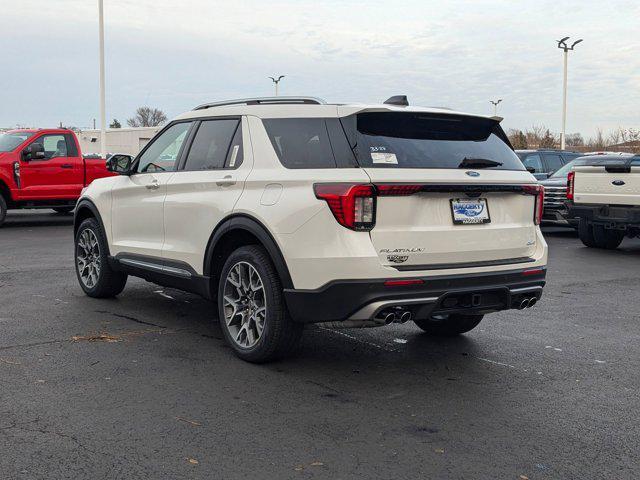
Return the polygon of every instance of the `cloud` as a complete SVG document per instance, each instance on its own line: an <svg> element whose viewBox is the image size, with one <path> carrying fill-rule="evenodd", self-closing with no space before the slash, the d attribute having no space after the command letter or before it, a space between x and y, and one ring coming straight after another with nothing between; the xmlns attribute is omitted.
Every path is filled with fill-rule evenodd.
<svg viewBox="0 0 640 480"><path fill-rule="evenodd" d="M565 34L586 39L569 58L569 130L592 134L597 127L638 126L640 98L640 42L635 19L640 18L640 4L629 1L504 2L483 0L474 2L384 1L327 1L287 0L213 1L105 0L108 117L124 121L141 103L163 108L170 117L207 100L272 94L269 75L286 74L280 88L283 94L318 95L333 101L379 102L394 94L408 94L412 103L445 106L480 113L491 113L490 98L503 98L499 113L505 117L505 127L525 128L538 123L559 130L561 110L562 55L553 42ZM83 0L23 0L4 9L0 22L0 48L3 70L3 86L0 90L0 127L20 123L45 126L60 122L87 127L98 114L97 12L95 2Z"/></svg>

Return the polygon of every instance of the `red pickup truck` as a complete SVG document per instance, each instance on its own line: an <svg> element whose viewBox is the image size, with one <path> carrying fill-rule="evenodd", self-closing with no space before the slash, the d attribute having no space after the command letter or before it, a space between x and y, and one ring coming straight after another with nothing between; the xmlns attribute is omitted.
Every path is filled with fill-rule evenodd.
<svg viewBox="0 0 640 480"><path fill-rule="evenodd" d="M86 159L82 156L77 138L73 131L66 129L18 129L0 133L0 225L2 225L8 209L33 208L50 208L60 213L71 212L83 188L97 178L115 175L106 169L105 160L100 158Z"/></svg>

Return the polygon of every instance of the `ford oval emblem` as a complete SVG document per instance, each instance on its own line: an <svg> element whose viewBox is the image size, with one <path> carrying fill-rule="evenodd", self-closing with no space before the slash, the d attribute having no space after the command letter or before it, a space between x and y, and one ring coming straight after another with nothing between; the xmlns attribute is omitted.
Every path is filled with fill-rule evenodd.
<svg viewBox="0 0 640 480"><path fill-rule="evenodd" d="M612 184L617 186L621 186L625 185L625 182L621 180L616 180L612 181Z"/></svg>
<svg viewBox="0 0 640 480"><path fill-rule="evenodd" d="M471 177L479 177L480 175L481 174L475 171L466 171L465 174Z"/></svg>

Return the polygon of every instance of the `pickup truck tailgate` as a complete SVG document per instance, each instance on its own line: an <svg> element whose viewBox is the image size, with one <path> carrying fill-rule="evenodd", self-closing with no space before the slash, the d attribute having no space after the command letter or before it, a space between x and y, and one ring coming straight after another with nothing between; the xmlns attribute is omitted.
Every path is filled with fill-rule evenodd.
<svg viewBox="0 0 640 480"><path fill-rule="evenodd" d="M625 171L608 171L606 166L576 166L574 170L574 203L579 204L635 205L640 205L640 166L633 166Z"/></svg>

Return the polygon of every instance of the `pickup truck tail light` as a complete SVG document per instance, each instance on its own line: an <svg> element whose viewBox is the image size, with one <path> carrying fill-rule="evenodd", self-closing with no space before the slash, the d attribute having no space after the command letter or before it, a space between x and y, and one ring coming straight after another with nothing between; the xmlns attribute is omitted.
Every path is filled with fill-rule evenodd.
<svg viewBox="0 0 640 480"><path fill-rule="evenodd" d="M576 172L572 171L568 173L567 182L567 191L566 196L568 200L574 200L574 193L575 177L575 173Z"/></svg>
<svg viewBox="0 0 640 480"><path fill-rule="evenodd" d="M535 225L540 225L542 220L544 203L544 187L541 185L524 185L523 190L526 194L535 195L535 202L534 213L533 217Z"/></svg>

